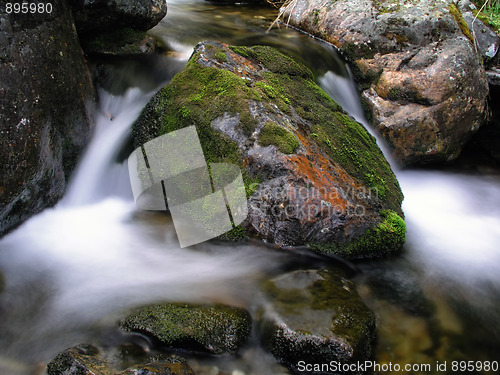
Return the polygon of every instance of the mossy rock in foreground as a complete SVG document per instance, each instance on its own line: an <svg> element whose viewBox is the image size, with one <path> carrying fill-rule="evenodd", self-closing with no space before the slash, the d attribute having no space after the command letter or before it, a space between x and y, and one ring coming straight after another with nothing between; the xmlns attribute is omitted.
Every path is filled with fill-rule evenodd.
<svg viewBox="0 0 500 375"><path fill-rule="evenodd" d="M101 349L91 345L80 345L75 347L70 348L59 354L47 365L47 375L135 375L139 374L158 375L193 375L194 373L183 358L176 356L157 355L144 358L146 362L137 363L122 371L125 362L129 362L132 358L126 358L123 353L110 349Z"/></svg>
<svg viewBox="0 0 500 375"><path fill-rule="evenodd" d="M355 286L340 270L331 268L320 270L300 270L287 273L265 283L264 289L269 302L265 310L261 311L261 320L258 322L264 346L283 364L297 373L303 373L300 364L334 364L347 365L361 363L371 358L375 327L375 316L366 306L356 291ZM307 373L333 374L338 373L354 374L358 372L335 371L329 367L326 371L313 371L309 369Z"/></svg>
<svg viewBox="0 0 500 375"><path fill-rule="evenodd" d="M399 249L405 240L401 206L403 195L395 175L373 137L353 119L315 83L311 71L288 56L268 46L231 46L215 42L204 42L197 46L185 69L174 77L171 82L156 94L147 105L133 127L135 147L139 147L154 138L195 124L207 164L221 162L235 164L241 168L248 198L249 213L245 222L224 237L229 238L255 237L280 246L310 245L317 251L340 254L349 258L360 258L380 256ZM397 231L387 220L395 221L395 215L399 215Z"/></svg>
<svg viewBox="0 0 500 375"><path fill-rule="evenodd" d="M251 326L251 319L248 312L239 308L222 305L206 306L178 304L166 304L149 306L141 309L132 314L119 323L125 331L140 333L152 338L156 342L163 346L187 350L207 352L214 354L219 354L236 352L249 337Z"/></svg>

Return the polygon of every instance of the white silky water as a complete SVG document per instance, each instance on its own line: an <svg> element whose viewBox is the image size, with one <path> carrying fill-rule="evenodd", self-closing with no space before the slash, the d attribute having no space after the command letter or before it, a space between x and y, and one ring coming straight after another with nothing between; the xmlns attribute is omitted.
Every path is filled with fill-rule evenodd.
<svg viewBox="0 0 500 375"><path fill-rule="evenodd" d="M394 170L404 194L403 210L407 229L407 240L401 256L376 265L361 266L365 274L358 280L360 293L365 296L365 301L379 316L379 339L376 352L379 359L399 363L430 363L437 360L446 361L456 354L455 350L466 351L462 354L471 360L496 361L500 359L495 349L500 343L500 175L485 175L435 170L401 170L393 160L383 140L369 125L364 116L352 78L337 75L328 71L319 81L324 90L373 135ZM449 349L445 342L456 340L459 348Z"/></svg>
<svg viewBox="0 0 500 375"><path fill-rule="evenodd" d="M64 199L54 208L48 209L32 218L15 231L0 240L0 268L8 282L1 299L0 374L30 374L34 363L48 361L64 349L81 343L99 341L102 331L116 326L117 316L133 307L163 301L198 302L229 302L246 306L250 294L250 284L256 273L266 269L274 262L268 253L265 260L260 260L255 252L242 245L238 250L230 246L206 244L185 249L180 248L172 223L166 215L142 213L136 210L131 191L126 162L117 161L118 154L130 134L131 125L154 92L146 93L137 88L131 88L122 95L114 96L104 91L100 92L100 106L96 116L96 130L92 141L78 167Z"/></svg>
<svg viewBox="0 0 500 375"><path fill-rule="evenodd" d="M407 226L407 246L410 250L408 255L420 263L428 276L452 278L458 282L466 284L477 280L492 280L500 287L500 178L438 171L412 170L400 170L392 159L384 142L370 126L365 118L352 78L340 76L328 71L319 81L324 90L352 116L377 138L378 145L383 150L397 177L404 194L403 209Z"/></svg>

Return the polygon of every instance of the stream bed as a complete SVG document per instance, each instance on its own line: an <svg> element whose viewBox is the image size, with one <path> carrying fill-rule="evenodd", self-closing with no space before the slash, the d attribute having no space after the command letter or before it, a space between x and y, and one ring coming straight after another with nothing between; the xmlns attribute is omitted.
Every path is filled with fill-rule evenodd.
<svg viewBox="0 0 500 375"><path fill-rule="evenodd" d="M96 117L96 134L81 162L65 197L57 206L34 217L14 232L0 240L0 268L7 281L5 290L0 294L0 373L9 375L43 373L43 366L62 350L81 343L101 344L108 339L118 316L128 309L161 300L189 302L226 302L251 308L261 302L255 290L256 282L280 271L283 264L294 262L298 254L283 254L252 243L235 245L210 242L188 249L179 249L169 218L163 214L136 213L123 155L131 124L152 95L185 65L195 45L203 40L215 40L237 45L267 44L288 52L310 67L321 86L353 116L363 122L358 96L348 68L332 46L282 26L265 33L277 13L274 9L236 5L215 5L201 0L169 1L168 16L150 32L159 39L167 52L155 57L94 61L95 68L105 75ZM401 255L382 261L359 263L353 279L362 298L375 313L378 326L374 360L379 363L431 364L431 370L413 370L412 374L438 373L437 363L447 363L447 373L460 372L451 370L453 361L500 361L500 173L484 174L442 170L395 170L405 196L403 208L407 225L407 242ZM288 374L255 342L241 356L228 358L194 358L190 363L197 373ZM328 264L325 260L311 258L310 263Z"/></svg>

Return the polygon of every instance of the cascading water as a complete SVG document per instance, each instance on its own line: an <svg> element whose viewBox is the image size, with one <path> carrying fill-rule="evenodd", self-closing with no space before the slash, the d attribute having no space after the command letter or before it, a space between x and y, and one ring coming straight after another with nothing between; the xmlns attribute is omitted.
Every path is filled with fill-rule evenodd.
<svg viewBox="0 0 500 375"><path fill-rule="evenodd" d="M96 130L93 141L88 148L85 156L80 163L68 190L61 204L67 206L73 206L93 203L109 195L119 195L130 198L132 196L126 168L115 162L121 147L129 136L130 132L131 119L135 119L149 99L152 94L143 92L138 88L132 88L127 90L123 96L116 97L103 90L99 91L100 107L96 115Z"/></svg>
<svg viewBox="0 0 500 375"><path fill-rule="evenodd" d="M129 133L130 125L153 92L145 93L138 88L129 88L124 94L112 96L102 90L95 137L80 165L65 197L59 205L40 214L0 241L0 267L7 280L6 290L0 296L0 372L12 375L31 373L31 363L45 362L67 347L85 342L99 342L103 330L114 325L117 314L131 307L163 300L238 302L256 304L248 285L234 282L272 265L272 255L267 252L260 262L258 248L251 245L232 246L228 249L221 245L206 244L193 250L179 249L171 223L165 215L138 213L132 200L126 168L116 160ZM472 359L492 359L487 347L490 341L499 342L498 322L500 287L500 208L500 182L497 178L431 171L401 171L394 168L406 197L404 204L409 239L402 257L375 264L360 265L369 280L360 279L360 292L380 318L378 360L410 362L416 359L435 360L439 355L429 354L432 348L415 346L423 340L420 332L423 327L439 325L425 339L433 342L461 340L464 335L472 342L458 347L477 348ZM289 30L266 34L261 33L269 24L269 10L225 8L226 16L221 16L221 9L204 2L170 2L169 23L161 24L152 31L170 47L180 46L181 52L172 54L184 60L168 63L171 75L181 67L195 43L207 39L217 39L236 44L268 44L292 51L306 60L330 66L339 64L329 48ZM320 82L325 90L359 121L366 124L353 81L347 74L325 73L322 65ZM421 291L437 306L435 311L414 317ZM377 283L391 291L382 298L371 296L365 289ZM404 314L400 308L407 300L411 314ZM255 373L270 373L267 368L258 368ZM133 81L132 73L122 81ZM257 362L263 355L257 350Z"/></svg>
<svg viewBox="0 0 500 375"><path fill-rule="evenodd" d="M361 290L379 284L382 278L386 284L379 293L382 297L366 296L367 303L380 315L379 331L383 332L377 352L379 358L401 363L427 363L437 359L444 360L451 354L439 347L439 340L446 340L457 332L467 335L466 331L472 329L478 332L465 346L471 360L482 359L486 361L496 360L496 350L491 351L491 342L500 342L500 331L498 327L500 283L500 178L496 176L485 176L426 170L401 170L392 159L383 139L370 127L364 116L352 78L347 78L328 72L319 79L322 88L373 135L393 168L405 196L403 207L407 229L407 240L402 257L375 266L361 266L365 273L359 282ZM415 333L415 340L425 340L436 341L434 351L442 350L444 357L437 355L427 357L433 346L422 348L420 352L405 341L410 341L411 328L401 332L394 325L394 320L400 319L401 326L407 324L401 316L397 306L386 305L384 300L391 299L412 311L428 316L430 311L421 311L421 293L437 307L431 319L425 318L426 324L433 325L437 319L440 326L431 333ZM391 354L386 353L389 346L394 350Z"/></svg>
<svg viewBox="0 0 500 375"><path fill-rule="evenodd" d="M141 213L137 212L133 201L126 163L117 160L120 151L129 137L131 125L154 92L144 92L138 88L130 88L122 95L113 95L101 90L99 108L96 114L96 133L79 165L65 197L55 208L46 210L0 240L0 268L8 283L2 294L0 309L0 373L19 374L31 374L32 368L19 363L47 362L62 350L81 343L99 341L102 329L115 326L117 315L131 308L158 301L205 302L220 302L232 300L232 304L246 304L250 294L248 283L256 272L261 272L271 266L273 255L267 254L265 261L259 260L255 251L250 251L244 246L238 249L222 245L206 244L188 249L180 249L172 223L166 215Z"/></svg>

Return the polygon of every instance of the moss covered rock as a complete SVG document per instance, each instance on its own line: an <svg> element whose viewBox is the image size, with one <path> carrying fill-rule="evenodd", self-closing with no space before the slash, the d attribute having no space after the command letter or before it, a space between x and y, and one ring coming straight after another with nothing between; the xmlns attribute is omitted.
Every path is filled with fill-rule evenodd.
<svg viewBox="0 0 500 375"><path fill-rule="evenodd" d="M248 312L239 308L222 305L207 306L176 304L168 304L164 305L156 305L143 308L132 314L120 322L120 326L127 331L140 333L152 338L157 343L164 346L189 350L208 352L214 354L219 354L236 352L247 340L251 330L251 319Z"/></svg>
<svg viewBox="0 0 500 375"><path fill-rule="evenodd" d="M374 139L361 125L345 114L341 107L317 86L309 69L269 46L239 47L213 42L205 42L197 46L185 70L174 77L171 82L152 98L133 127L135 148L158 136L195 124L207 163L222 162L232 163L241 167L249 199L247 220L225 237L257 237L281 246L310 245L315 249L327 253L334 252L351 258L372 257L399 249L404 242L404 224L401 219L402 230L393 231L391 226L381 226L387 219L386 211L402 216L401 205L403 197L397 180ZM363 238L368 247L348 245Z"/></svg>
<svg viewBox="0 0 500 375"><path fill-rule="evenodd" d="M472 11L449 0L428 0L406 1L382 0L295 0L283 9L283 17L292 24L337 46L351 63L363 91L362 96L373 122L393 150L394 158L404 165L412 165L450 161L458 157L463 145L483 122L487 114L486 105L488 90L483 61L490 60L498 49L498 36L480 43L473 33L492 34L484 24L478 18L474 23L474 29L470 30Z"/></svg>
<svg viewBox="0 0 500 375"><path fill-rule="evenodd" d="M264 288L267 293L269 304L261 314L260 328L264 345L280 362L298 373L345 374L353 374L358 372L341 371L330 368L303 370L299 364L328 364L332 362L342 365L353 364L370 359L375 328L375 317L362 301L356 291L353 283L344 276L342 272L335 269L323 270L300 270L285 274L267 282Z"/></svg>
<svg viewBox="0 0 500 375"><path fill-rule="evenodd" d="M0 235L12 229L31 216L46 207L55 204L62 195L69 176L75 165L77 158L88 141L92 128L89 104L94 100L95 94L73 24L70 10L65 0L51 1L53 13L31 14L0 13L0 156Z"/></svg>
<svg viewBox="0 0 500 375"><path fill-rule="evenodd" d="M47 365L47 375L136 375L140 374L149 375L193 375L194 373L183 358L176 356L157 355L146 359L147 362L139 363L128 367L122 357L115 350L107 349L100 349L91 345L81 345L70 348L59 354ZM124 371L123 366L127 366Z"/></svg>

